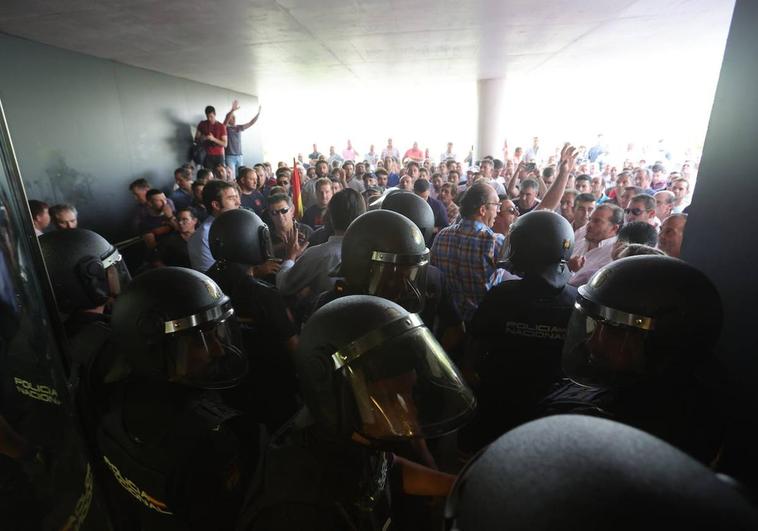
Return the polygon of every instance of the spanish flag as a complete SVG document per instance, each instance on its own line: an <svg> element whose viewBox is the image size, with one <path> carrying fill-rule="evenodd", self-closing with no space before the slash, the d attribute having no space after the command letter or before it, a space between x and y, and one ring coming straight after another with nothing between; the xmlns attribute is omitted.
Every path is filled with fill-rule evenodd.
<svg viewBox="0 0 758 531"><path fill-rule="evenodd" d="M293 170L291 180L292 199L295 207L295 215L298 220L302 219L304 213L301 192L301 177L297 161L293 158Z"/></svg>

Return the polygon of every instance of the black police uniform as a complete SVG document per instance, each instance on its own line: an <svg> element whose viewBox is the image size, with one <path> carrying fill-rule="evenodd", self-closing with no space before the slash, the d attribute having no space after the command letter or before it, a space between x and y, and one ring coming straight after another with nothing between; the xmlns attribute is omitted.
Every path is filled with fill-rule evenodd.
<svg viewBox="0 0 758 531"><path fill-rule="evenodd" d="M295 325L289 317L285 303L275 287L251 276L247 265L220 260L216 262L207 273L230 298L238 319L244 347L248 355L250 368L244 382L236 387L222 392L229 403L262 422L273 432L292 416L298 410L297 387L294 367L285 343L296 334Z"/></svg>
<svg viewBox="0 0 758 531"><path fill-rule="evenodd" d="M473 318L468 331L485 355L478 372L480 376L480 386L477 392L479 407L477 418L469 429L474 447L479 447L531 417L535 406L561 378L561 351L566 335L566 329L577 294L577 289L569 285L557 289L538 278L507 281L495 286L485 296Z"/></svg>

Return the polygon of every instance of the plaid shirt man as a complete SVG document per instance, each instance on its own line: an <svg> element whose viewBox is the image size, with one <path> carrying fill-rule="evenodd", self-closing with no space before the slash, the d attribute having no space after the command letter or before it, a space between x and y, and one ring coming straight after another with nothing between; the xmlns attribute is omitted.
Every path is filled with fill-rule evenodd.
<svg viewBox="0 0 758 531"><path fill-rule="evenodd" d="M487 290L491 288L499 277L493 274L497 271L496 261L501 252L504 242L504 236L494 232L481 221L468 219L464 219L458 223L443 229L438 233L431 250L431 263L436 266L443 272L454 303L464 321L470 321Z"/></svg>

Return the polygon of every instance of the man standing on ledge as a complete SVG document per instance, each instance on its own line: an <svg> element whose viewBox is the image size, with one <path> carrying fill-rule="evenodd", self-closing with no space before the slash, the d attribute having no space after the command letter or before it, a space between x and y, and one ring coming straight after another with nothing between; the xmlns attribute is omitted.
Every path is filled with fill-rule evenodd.
<svg viewBox="0 0 758 531"><path fill-rule="evenodd" d="M239 168L244 165L241 143L241 133L257 122L261 112L260 104L257 113L249 122L237 126L235 113L240 107L238 100L234 100L231 109L227 114L224 121L227 131L227 136L228 140L225 154L226 162L232 169L232 179L239 179Z"/></svg>
<svg viewBox="0 0 758 531"><path fill-rule="evenodd" d="M206 155L203 164L205 168L214 169L216 165L220 163L225 164L225 154L224 150L227 145L227 131L226 126L216 120L216 112L214 107L209 105L205 108L206 120L201 121L198 125L195 137L195 143L203 142L206 151Z"/></svg>

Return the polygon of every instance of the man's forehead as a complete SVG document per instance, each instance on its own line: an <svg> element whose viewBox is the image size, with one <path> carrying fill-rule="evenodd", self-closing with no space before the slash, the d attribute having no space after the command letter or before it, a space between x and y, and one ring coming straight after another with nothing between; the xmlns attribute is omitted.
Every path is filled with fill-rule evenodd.
<svg viewBox="0 0 758 531"><path fill-rule="evenodd" d="M286 201L279 201L269 205L270 210L278 210L282 208L286 208L288 205Z"/></svg>

